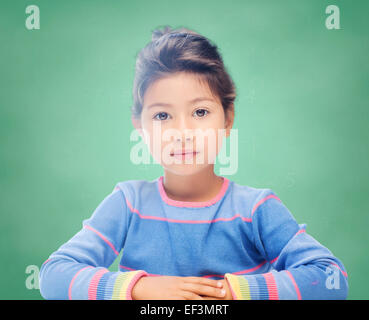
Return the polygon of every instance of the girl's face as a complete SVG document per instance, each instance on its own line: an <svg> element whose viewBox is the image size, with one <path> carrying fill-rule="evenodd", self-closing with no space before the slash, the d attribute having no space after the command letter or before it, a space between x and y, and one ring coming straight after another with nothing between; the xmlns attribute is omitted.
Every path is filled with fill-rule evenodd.
<svg viewBox="0 0 369 320"><path fill-rule="evenodd" d="M228 136L233 123L233 112L229 112L228 117L225 116L220 100L212 94L208 85L202 82L193 74L182 72L155 81L145 92L142 112L139 120L132 119L134 125L143 136L153 157L167 170L179 175L189 175L200 171L212 164L221 148L223 138Z"/></svg>

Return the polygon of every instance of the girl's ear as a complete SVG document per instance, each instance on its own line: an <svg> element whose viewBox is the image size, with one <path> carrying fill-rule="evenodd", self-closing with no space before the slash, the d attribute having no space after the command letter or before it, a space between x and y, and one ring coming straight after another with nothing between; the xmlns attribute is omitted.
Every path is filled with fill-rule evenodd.
<svg viewBox="0 0 369 320"><path fill-rule="evenodd" d="M227 138L230 134L230 130L232 129L234 121L234 106L232 103L227 110L225 116L225 122L226 136Z"/></svg>

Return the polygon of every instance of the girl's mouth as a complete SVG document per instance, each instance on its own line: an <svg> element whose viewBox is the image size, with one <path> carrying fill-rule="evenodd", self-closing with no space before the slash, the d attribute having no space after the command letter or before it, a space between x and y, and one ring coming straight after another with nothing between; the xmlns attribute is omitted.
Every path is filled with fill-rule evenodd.
<svg viewBox="0 0 369 320"><path fill-rule="evenodd" d="M176 158L182 159L183 158L189 158L194 157L197 153L198 155L198 151L194 151L190 150L191 151L182 151L172 152L170 155Z"/></svg>

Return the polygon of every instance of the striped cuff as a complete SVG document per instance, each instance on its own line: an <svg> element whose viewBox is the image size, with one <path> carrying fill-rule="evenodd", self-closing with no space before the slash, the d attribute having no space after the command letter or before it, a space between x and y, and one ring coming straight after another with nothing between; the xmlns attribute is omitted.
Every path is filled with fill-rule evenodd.
<svg viewBox="0 0 369 320"><path fill-rule="evenodd" d="M88 290L88 300L132 300L132 290L134 286L141 277L149 275L146 271L142 270L129 271L125 272L110 272L106 269L102 269L95 273L95 274L91 280Z"/></svg>
<svg viewBox="0 0 369 320"><path fill-rule="evenodd" d="M227 281L232 293L233 299L236 300L278 300L278 291L274 277L273 272L261 274L244 276L240 275L235 275L230 273L226 273L224 277Z"/></svg>

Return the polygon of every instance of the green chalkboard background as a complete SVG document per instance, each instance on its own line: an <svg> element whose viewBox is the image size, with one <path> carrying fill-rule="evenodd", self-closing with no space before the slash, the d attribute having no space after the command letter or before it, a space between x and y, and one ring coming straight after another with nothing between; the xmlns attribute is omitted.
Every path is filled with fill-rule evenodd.
<svg viewBox="0 0 369 320"><path fill-rule="evenodd" d="M129 140L133 128L130 118L135 59L137 53L151 38L152 29L165 25L188 27L205 35L217 44L237 88L235 128L239 130L239 165L237 173L228 178L240 184L273 189L299 222L307 224L307 231L343 261L349 276L349 299L369 299L369 269L369 172L368 168L369 72L369 1L332 0L230 1L161 1L79 1L1 0L0 5L0 150L1 276L0 299L42 299L38 290L26 285L30 270L37 270L53 251L80 230L83 219L88 218L117 182L132 179L155 179L164 172L159 165L137 166L130 162L129 149L136 143ZM40 10L40 30L28 30L25 26L27 5L36 4ZM340 29L329 30L326 26L326 7L333 4L340 8ZM110 269L117 270L117 259Z"/></svg>

